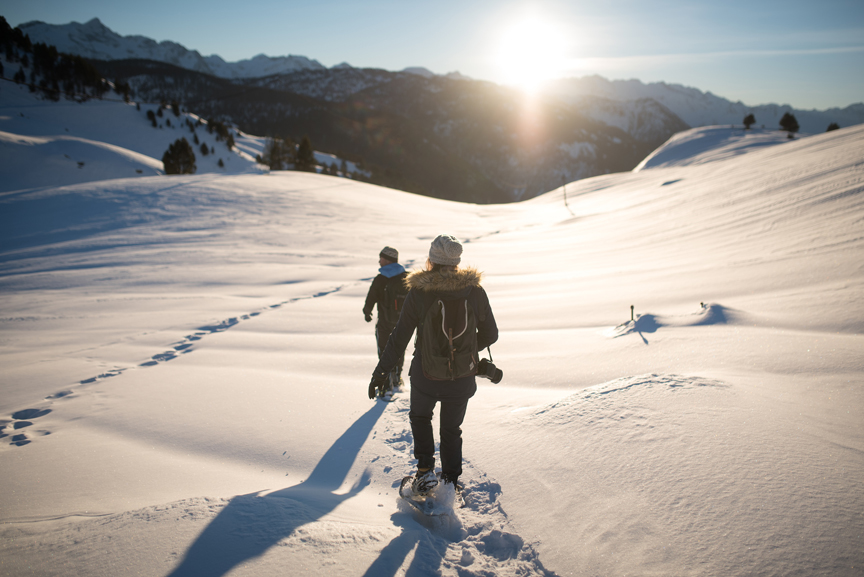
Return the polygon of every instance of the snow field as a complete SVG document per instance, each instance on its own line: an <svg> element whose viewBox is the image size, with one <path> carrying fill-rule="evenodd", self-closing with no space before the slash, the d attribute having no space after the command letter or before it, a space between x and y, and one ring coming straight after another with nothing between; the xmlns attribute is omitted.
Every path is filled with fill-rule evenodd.
<svg viewBox="0 0 864 577"><path fill-rule="evenodd" d="M678 147L679 163L571 183L562 189L514 206L474 206L435 200L337 178L298 173L131 178L7 192L0 197L0 339L3 490L0 494L0 566L10 574L283 575L287 566L302 574L419 575L851 575L860 574L864 467L862 317L862 128L855 127L737 154L700 152L700 163L687 163L693 139ZM408 267L422 265L430 242L441 231L465 241L464 263L480 268L502 334L492 353L505 378L497 387L481 379L464 424L466 507L449 521L419 518L398 508L397 483L413 469L406 391L393 403L371 403L365 394L374 359L373 326L362 321L361 308L382 245L396 246Z"/></svg>

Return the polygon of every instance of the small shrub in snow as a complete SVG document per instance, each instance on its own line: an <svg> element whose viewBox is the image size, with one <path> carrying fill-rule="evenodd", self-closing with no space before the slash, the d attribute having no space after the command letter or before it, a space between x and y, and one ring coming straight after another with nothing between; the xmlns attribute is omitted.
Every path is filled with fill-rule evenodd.
<svg viewBox="0 0 864 577"><path fill-rule="evenodd" d="M203 156L207 156L210 152L208 147L206 143L202 143L200 147L200 150Z"/></svg>
<svg viewBox="0 0 864 577"><path fill-rule="evenodd" d="M835 122L831 122L827 128L826 132L829 132L835 130L837 130L841 127Z"/></svg>

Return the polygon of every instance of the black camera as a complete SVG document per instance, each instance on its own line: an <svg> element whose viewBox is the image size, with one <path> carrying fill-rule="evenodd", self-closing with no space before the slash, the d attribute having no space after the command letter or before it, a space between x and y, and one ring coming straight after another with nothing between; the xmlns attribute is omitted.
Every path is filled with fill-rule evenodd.
<svg viewBox="0 0 864 577"><path fill-rule="evenodd" d="M499 383L503 377L503 371L499 369L490 361L484 358L479 361L478 366L478 371L477 376L490 379L493 384Z"/></svg>

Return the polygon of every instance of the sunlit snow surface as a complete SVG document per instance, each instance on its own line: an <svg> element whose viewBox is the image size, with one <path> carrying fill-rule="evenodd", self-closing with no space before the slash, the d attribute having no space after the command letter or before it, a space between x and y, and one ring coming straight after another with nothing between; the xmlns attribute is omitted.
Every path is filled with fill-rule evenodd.
<svg viewBox="0 0 864 577"><path fill-rule="evenodd" d="M864 450L862 374L864 367L864 228L864 127L855 127L729 155L731 141L689 163L680 149L674 165L580 181L522 204L481 207L440 201L338 178L300 173L147 176L9 191L0 194L0 414L4 426L0 447L0 566L11 575L85 575L857 575L864 564ZM423 518L398 506L395 489L413 467L407 388L391 403L372 403L365 390L376 360L373 333L360 311L383 245L395 246L407 267L422 265L431 239L442 231L465 241L464 263L480 267L502 335L492 352L505 377L499 386L481 379L464 425L466 507L444 518ZM40 166L22 163L11 175Z"/></svg>

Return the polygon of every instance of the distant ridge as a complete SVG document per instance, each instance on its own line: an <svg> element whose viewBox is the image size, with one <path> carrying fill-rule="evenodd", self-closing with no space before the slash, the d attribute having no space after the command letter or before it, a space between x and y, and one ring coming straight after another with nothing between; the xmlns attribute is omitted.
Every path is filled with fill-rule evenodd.
<svg viewBox="0 0 864 577"><path fill-rule="evenodd" d="M299 70L314 70L327 68L317 61L301 56L286 56L272 57L261 54L249 59L228 63L218 55L202 56L197 50L190 50L177 43L169 41L158 42L147 37L134 35L122 36L109 29L96 17L83 24L75 22L64 25L52 25L37 20L22 24L18 27L34 41L56 46L59 51L99 60L115 60L135 58L152 60L169 63L180 67L229 79L251 78L295 72Z"/></svg>
<svg viewBox="0 0 864 577"><path fill-rule="evenodd" d="M790 112L795 115L803 133L823 133L829 124L837 123L841 128L864 123L864 103L856 103L844 108L834 108L822 111L795 109L787 104L764 104L751 106L690 87L662 82L646 84L638 80L611 80L595 75L560 80L551 84L546 91L573 104L588 105L596 106L598 98L618 102L654 100L692 127L716 125L740 124L747 114L754 113L757 126L775 130L783 113ZM18 27L34 41L55 45L60 51L98 60L145 59L158 61L232 80L249 79L284 75L304 71L329 69L316 60L295 55L273 57L262 54L246 60L227 62L218 55L202 56L199 52L170 41L157 42L143 36L121 36L107 27L96 17L83 24L75 22L64 25L54 25L34 20ZM427 69L418 66L405 68L406 72L428 78L438 76ZM468 79L456 71L444 76L453 79ZM351 68L344 61L331 69ZM604 103L606 110L615 107Z"/></svg>
<svg viewBox="0 0 864 577"><path fill-rule="evenodd" d="M692 127L723 125L740 125L747 114L753 113L756 118L756 125L776 130L784 113L789 112L795 115L803 133L823 133L831 122L835 122L844 127L864 123L864 103L858 103L842 108L833 108L823 111L794 109L790 104L766 104L750 106L740 102L735 102L695 88L661 82L646 84L638 80L609 80L597 75L578 78L561 79L550 85L549 92L577 105L585 99L595 97L627 102L642 99L651 99L663 105Z"/></svg>

